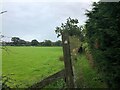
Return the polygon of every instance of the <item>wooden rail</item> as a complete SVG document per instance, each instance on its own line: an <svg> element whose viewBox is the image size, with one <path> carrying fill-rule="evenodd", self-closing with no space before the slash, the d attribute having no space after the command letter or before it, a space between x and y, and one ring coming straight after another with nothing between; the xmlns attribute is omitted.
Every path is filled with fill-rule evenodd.
<svg viewBox="0 0 120 90"><path fill-rule="evenodd" d="M29 89L39 88L40 89L53 82L61 78L65 79L65 70L64 69L48 77L37 83L33 85L28 88Z"/></svg>

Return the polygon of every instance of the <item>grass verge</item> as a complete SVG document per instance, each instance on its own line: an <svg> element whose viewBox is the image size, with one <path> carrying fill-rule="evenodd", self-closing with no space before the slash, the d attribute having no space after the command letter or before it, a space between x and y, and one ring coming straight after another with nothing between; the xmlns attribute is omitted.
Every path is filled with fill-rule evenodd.
<svg viewBox="0 0 120 90"><path fill-rule="evenodd" d="M103 81L101 76L94 67L94 70L90 65L85 55L86 54L82 54L78 56L78 59L76 63L75 64L75 71L76 79L77 87L80 88L107 88L107 86L105 82Z"/></svg>

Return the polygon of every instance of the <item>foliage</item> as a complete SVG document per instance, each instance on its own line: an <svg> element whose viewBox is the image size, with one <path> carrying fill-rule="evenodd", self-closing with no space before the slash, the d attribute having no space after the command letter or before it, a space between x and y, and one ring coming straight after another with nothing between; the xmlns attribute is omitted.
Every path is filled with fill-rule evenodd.
<svg viewBox="0 0 120 90"><path fill-rule="evenodd" d="M16 80L15 80L11 77L15 75L12 73L13 74L3 75L2 76L2 89L5 90L10 90L11 88L20 88L18 87L24 85L22 84L26 85L26 88L28 86L27 83L24 83L22 82L18 84L17 85ZM12 87L11 86L12 84Z"/></svg>
<svg viewBox="0 0 120 90"><path fill-rule="evenodd" d="M70 16L67 20L67 22L65 24L61 23L63 24L59 27L58 28L57 26L55 31L58 36L58 37L62 35L64 33L66 33L70 36L79 36L82 40L83 36L81 33L82 27L83 26L79 27L78 24L79 23L77 19L71 19Z"/></svg>
<svg viewBox="0 0 120 90"><path fill-rule="evenodd" d="M69 36L70 45L70 49L71 55L72 63L74 63L74 62L76 59L79 53L78 52L80 47L82 43L78 37L76 36ZM75 64L73 64L73 65L74 65Z"/></svg>
<svg viewBox="0 0 120 90"><path fill-rule="evenodd" d="M19 46L20 38L16 37L12 37L11 41L13 41L13 44L17 46L18 44Z"/></svg>
<svg viewBox="0 0 120 90"><path fill-rule="evenodd" d="M59 61L59 56L63 55L62 54L62 48L60 47L17 47L13 46L15 47L10 46L12 47L7 47L11 52L8 54L6 51L2 50L2 74L6 76L10 74L14 74L11 78L17 81L12 81L17 85L19 85L19 88L25 88L27 87L26 84L29 85L31 85L42 80L50 75L51 75L64 68L63 66L63 62ZM13 84L9 84L11 85L9 86L14 88L14 86Z"/></svg>
<svg viewBox="0 0 120 90"><path fill-rule="evenodd" d="M55 46L61 46L62 45L62 41L59 40L55 42L52 44Z"/></svg>
<svg viewBox="0 0 120 90"><path fill-rule="evenodd" d="M99 71L101 71L101 73L103 73L105 79L109 86L109 87L113 88L117 87L118 89L120 86L119 84L120 80L120 58L119 60L120 56L120 29L119 31L120 25L120 12L119 14L120 8L120 2L113 2L109 3L103 2L99 2L97 3L93 3L93 9L91 11L87 11L86 16L87 14L88 19L86 23L86 35L88 44L92 52L92 54L98 67Z"/></svg>
<svg viewBox="0 0 120 90"><path fill-rule="evenodd" d="M51 89L49 90L57 88L59 89L62 89L66 87L66 85L64 79L58 79L58 80L50 84L42 89L42 90L46 90L46 89L48 90Z"/></svg>
<svg viewBox="0 0 120 90"><path fill-rule="evenodd" d="M49 40L45 40L42 45L45 46L52 46L52 42Z"/></svg>
<svg viewBox="0 0 120 90"><path fill-rule="evenodd" d="M39 44L39 42L35 39L31 41L31 45L34 46L38 46Z"/></svg>
<svg viewBox="0 0 120 90"><path fill-rule="evenodd" d="M60 56L59 59L60 61L64 61L64 57L62 56Z"/></svg>

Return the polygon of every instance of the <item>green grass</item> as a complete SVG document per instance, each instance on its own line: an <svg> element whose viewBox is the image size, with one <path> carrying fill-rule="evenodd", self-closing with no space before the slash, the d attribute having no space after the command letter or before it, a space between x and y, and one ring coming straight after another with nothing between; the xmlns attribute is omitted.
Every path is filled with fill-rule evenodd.
<svg viewBox="0 0 120 90"><path fill-rule="evenodd" d="M49 90L54 89L52 90L56 89L54 90L58 89L62 89L61 90L66 87L66 85L64 79L59 79L56 81L51 83L43 88L42 90L47 90L45 89Z"/></svg>
<svg viewBox="0 0 120 90"><path fill-rule="evenodd" d="M8 76L6 75L13 74L10 77L15 80L17 81L13 82L17 84L15 85L18 85L22 83L23 84L18 87L27 87L26 84L30 85L34 84L34 83L39 81L50 75L51 75L60 70L64 68L63 63L62 61L59 61L59 56L62 56L62 48L60 47L8 47L7 46L8 50L7 52L3 50L2 51L2 71L3 75ZM11 88L15 86L9 83Z"/></svg>
<svg viewBox="0 0 120 90"><path fill-rule="evenodd" d="M99 74L95 68L93 69L90 65L85 55L83 54L81 54L78 58L77 62L75 63L75 67L76 79L77 87L82 88L107 88L106 84L105 83L102 79L101 75Z"/></svg>

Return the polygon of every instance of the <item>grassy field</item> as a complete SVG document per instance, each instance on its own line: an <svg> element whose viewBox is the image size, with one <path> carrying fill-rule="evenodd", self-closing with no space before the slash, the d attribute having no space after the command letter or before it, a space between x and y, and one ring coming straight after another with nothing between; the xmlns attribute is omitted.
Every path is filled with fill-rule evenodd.
<svg viewBox="0 0 120 90"><path fill-rule="evenodd" d="M9 86L14 87L17 85L21 85L18 87L27 87L27 85L32 85L32 84L41 80L48 76L53 74L58 71L64 68L63 63L63 62L59 60L59 56L62 56L62 48L60 47L7 47L8 49L7 53L4 49L2 52L2 70L3 76L7 76L13 79L12 82L14 82L14 84L10 83L8 83ZM14 81L15 80L17 81Z"/></svg>

